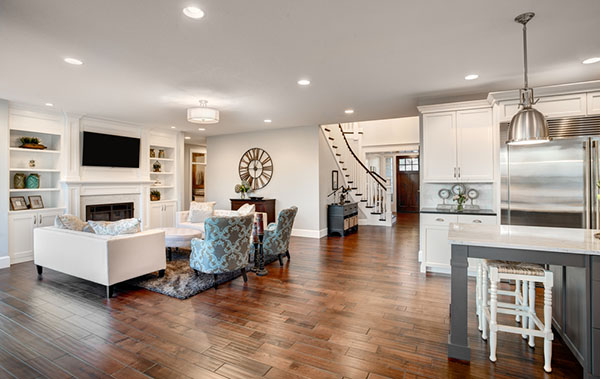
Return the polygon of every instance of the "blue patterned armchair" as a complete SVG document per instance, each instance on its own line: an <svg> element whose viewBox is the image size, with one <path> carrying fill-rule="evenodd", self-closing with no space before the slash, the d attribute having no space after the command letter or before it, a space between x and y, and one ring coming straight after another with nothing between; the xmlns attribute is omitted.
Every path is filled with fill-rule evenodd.
<svg viewBox="0 0 600 379"><path fill-rule="evenodd" d="M263 247L265 256L277 256L279 260L280 265L283 265L282 257L285 255L290 261L289 245L293 224L298 208L294 206L287 209L283 209L278 216L278 222L269 224L267 228L264 232Z"/></svg>
<svg viewBox="0 0 600 379"><path fill-rule="evenodd" d="M205 239L193 239L191 243L190 267L197 272L210 274L214 274L214 288L217 289L217 274L226 273L241 270L245 283L247 280L246 269L248 262L248 257L251 246L252 229L254 220L254 214L245 216L211 217L206 220L204 225L205 229Z"/></svg>

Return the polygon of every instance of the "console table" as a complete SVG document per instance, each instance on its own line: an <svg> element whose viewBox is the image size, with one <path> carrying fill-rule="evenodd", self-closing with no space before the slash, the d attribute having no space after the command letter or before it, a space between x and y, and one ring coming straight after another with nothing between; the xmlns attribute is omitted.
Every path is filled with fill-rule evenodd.
<svg viewBox="0 0 600 379"><path fill-rule="evenodd" d="M335 204L328 204L328 235L338 234L342 236L358 231L358 203L347 203L343 205Z"/></svg>
<svg viewBox="0 0 600 379"><path fill-rule="evenodd" d="M245 199L230 199L231 203L231 210L237 210L244 204L248 204L255 205L255 212L262 212L267 214L267 222L269 223L276 222L276 216L275 199L263 199L259 200Z"/></svg>

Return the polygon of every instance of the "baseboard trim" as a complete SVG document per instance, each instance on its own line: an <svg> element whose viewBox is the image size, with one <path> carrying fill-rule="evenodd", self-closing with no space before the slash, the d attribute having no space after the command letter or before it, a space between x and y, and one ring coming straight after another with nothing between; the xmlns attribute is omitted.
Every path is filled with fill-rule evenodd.
<svg viewBox="0 0 600 379"><path fill-rule="evenodd" d="M328 234L328 229L326 228L320 230L320 237L318 238L322 238L327 236Z"/></svg>
<svg viewBox="0 0 600 379"><path fill-rule="evenodd" d="M322 237L323 230L301 229L294 228L292 231L292 236L299 237L315 238L318 239ZM327 233L327 229L323 229L325 230L325 236Z"/></svg>
<svg viewBox="0 0 600 379"><path fill-rule="evenodd" d="M10 267L10 257L8 256L3 256L5 257L0 257L0 269L6 268Z"/></svg>

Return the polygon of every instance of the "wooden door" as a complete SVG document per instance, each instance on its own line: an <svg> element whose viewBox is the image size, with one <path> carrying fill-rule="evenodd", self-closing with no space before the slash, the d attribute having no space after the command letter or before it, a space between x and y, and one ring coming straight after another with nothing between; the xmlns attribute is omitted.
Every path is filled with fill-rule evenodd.
<svg viewBox="0 0 600 379"><path fill-rule="evenodd" d="M396 156L396 162L397 186L396 191L397 197L396 206L397 212L419 212L419 158L416 156Z"/></svg>

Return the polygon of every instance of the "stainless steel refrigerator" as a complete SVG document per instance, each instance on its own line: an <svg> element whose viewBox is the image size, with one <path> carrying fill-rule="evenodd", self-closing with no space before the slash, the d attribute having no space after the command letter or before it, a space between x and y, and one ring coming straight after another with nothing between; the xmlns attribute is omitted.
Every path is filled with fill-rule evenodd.
<svg viewBox="0 0 600 379"><path fill-rule="evenodd" d="M500 131L502 144L500 161L501 165L501 224L600 229L600 218L597 183L600 178L599 165L600 127L600 117L578 117L549 120L550 133L553 140L545 144L521 146L509 146L505 145L508 124L501 124Z"/></svg>

